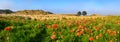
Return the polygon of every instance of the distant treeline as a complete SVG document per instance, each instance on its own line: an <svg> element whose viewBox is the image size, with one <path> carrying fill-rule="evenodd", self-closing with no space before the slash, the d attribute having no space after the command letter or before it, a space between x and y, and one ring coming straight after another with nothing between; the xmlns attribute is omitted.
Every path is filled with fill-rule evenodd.
<svg viewBox="0 0 120 42"><path fill-rule="evenodd" d="M49 14L54 14L52 12L41 10L23 10L17 11L13 11L9 9L5 9L5 10L0 9L0 14L9 14L13 13L18 14L40 14L44 15ZM82 11L78 11L76 15L77 16L82 16L80 15L86 16L87 14L87 12L85 11L80 12Z"/></svg>
<svg viewBox="0 0 120 42"><path fill-rule="evenodd" d="M77 16L82 16L80 15L86 16L87 14L87 12L85 11L80 12L82 11L78 11L76 15Z"/></svg>
<svg viewBox="0 0 120 42"><path fill-rule="evenodd" d="M1 9L0 10L0 14L9 14L13 13L24 14L54 14L52 12L41 10L25 10L17 11L13 11L9 9L3 9L5 10Z"/></svg>
<svg viewBox="0 0 120 42"><path fill-rule="evenodd" d="M0 14L6 14L15 13L11 10L7 9L4 10L0 9Z"/></svg>

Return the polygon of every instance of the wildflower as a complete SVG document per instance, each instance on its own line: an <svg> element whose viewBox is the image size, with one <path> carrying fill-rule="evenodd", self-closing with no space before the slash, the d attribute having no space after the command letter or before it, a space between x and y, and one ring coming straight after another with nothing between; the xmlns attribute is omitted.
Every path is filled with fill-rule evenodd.
<svg viewBox="0 0 120 42"><path fill-rule="evenodd" d="M92 33L94 31L90 30L89 29L89 33Z"/></svg>
<svg viewBox="0 0 120 42"><path fill-rule="evenodd" d="M96 27L95 27L94 28L96 31L100 29Z"/></svg>
<svg viewBox="0 0 120 42"><path fill-rule="evenodd" d="M4 28L4 30L8 30L8 31L12 29L12 26L7 26L9 27Z"/></svg>
<svg viewBox="0 0 120 42"><path fill-rule="evenodd" d="M92 41L95 39L92 37L90 37L89 40Z"/></svg>
<svg viewBox="0 0 120 42"><path fill-rule="evenodd" d="M76 32L80 32L80 29L77 29Z"/></svg>
<svg viewBox="0 0 120 42"><path fill-rule="evenodd" d="M78 28L79 29L81 29L82 28L83 30L83 26L79 25Z"/></svg>
<svg viewBox="0 0 120 42"><path fill-rule="evenodd" d="M70 33L73 33L74 31L75 30L70 30Z"/></svg>
<svg viewBox="0 0 120 42"><path fill-rule="evenodd" d="M52 32L53 35L57 33L56 32Z"/></svg>
<svg viewBox="0 0 120 42"><path fill-rule="evenodd" d="M57 29L58 28L58 24L54 24L53 23L52 28Z"/></svg>
<svg viewBox="0 0 120 42"><path fill-rule="evenodd" d="M112 31L112 35L116 36L117 32L116 31Z"/></svg>
<svg viewBox="0 0 120 42"><path fill-rule="evenodd" d="M113 42L111 39L109 42Z"/></svg>
<svg viewBox="0 0 120 42"><path fill-rule="evenodd" d="M102 33L101 34L100 32L99 37L102 37Z"/></svg>
<svg viewBox="0 0 120 42"><path fill-rule="evenodd" d="M96 36L96 39L99 39L99 36Z"/></svg>
<svg viewBox="0 0 120 42"><path fill-rule="evenodd" d="M53 39L56 39L56 35L52 35L51 38L51 39L55 40Z"/></svg>
<svg viewBox="0 0 120 42"><path fill-rule="evenodd" d="M79 20L76 21L77 25L79 25L81 21Z"/></svg>
<svg viewBox="0 0 120 42"><path fill-rule="evenodd" d="M78 32L77 31L76 36L80 36L81 34L82 33Z"/></svg>
<svg viewBox="0 0 120 42"><path fill-rule="evenodd" d="M111 31L110 28L109 30L108 28L107 33L109 33L110 35Z"/></svg>
<svg viewBox="0 0 120 42"><path fill-rule="evenodd" d="M84 30L83 28L80 32L80 34L84 34Z"/></svg>

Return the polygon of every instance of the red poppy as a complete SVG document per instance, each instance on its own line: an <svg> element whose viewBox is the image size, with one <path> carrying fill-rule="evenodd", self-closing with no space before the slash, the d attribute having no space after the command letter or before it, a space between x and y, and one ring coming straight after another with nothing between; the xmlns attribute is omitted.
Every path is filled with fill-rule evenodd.
<svg viewBox="0 0 120 42"><path fill-rule="evenodd" d="M78 20L76 22L78 26L81 22L82 21Z"/></svg>
<svg viewBox="0 0 120 42"><path fill-rule="evenodd" d="M95 39L92 37L90 37L89 40L92 41Z"/></svg>
<svg viewBox="0 0 120 42"><path fill-rule="evenodd" d="M8 30L8 31L12 29L12 26L10 26L5 28L4 29L4 30Z"/></svg>
<svg viewBox="0 0 120 42"><path fill-rule="evenodd" d="M89 33L91 34L93 31L92 30L88 30Z"/></svg>
<svg viewBox="0 0 120 42"><path fill-rule="evenodd" d="M100 32L99 37L102 37L102 33L101 34Z"/></svg>
<svg viewBox="0 0 120 42"><path fill-rule="evenodd" d="M109 42L113 42L111 39Z"/></svg>
<svg viewBox="0 0 120 42"><path fill-rule="evenodd" d="M94 27L94 28L97 32L99 29L98 27Z"/></svg>
<svg viewBox="0 0 120 42"><path fill-rule="evenodd" d="M116 31L112 31L112 35L116 36L117 34L117 32Z"/></svg>
<svg viewBox="0 0 120 42"><path fill-rule="evenodd" d="M84 30L83 28L80 32L80 34L84 34Z"/></svg>
<svg viewBox="0 0 120 42"><path fill-rule="evenodd" d="M78 32L77 31L76 36L80 36L81 34L82 33Z"/></svg>
<svg viewBox="0 0 120 42"><path fill-rule="evenodd" d="M57 33L56 32L52 32L53 35Z"/></svg>
<svg viewBox="0 0 120 42"><path fill-rule="evenodd" d="M111 32L110 28L109 30L108 28L107 33L110 34Z"/></svg>
<svg viewBox="0 0 120 42"><path fill-rule="evenodd" d="M53 39L56 39L56 35L52 35L51 38L51 39L55 40Z"/></svg>
<svg viewBox="0 0 120 42"><path fill-rule="evenodd" d="M74 31L75 30L70 30L70 33L73 33Z"/></svg>
<svg viewBox="0 0 120 42"><path fill-rule="evenodd" d="M78 28L79 29L83 29L83 26L79 25Z"/></svg>
<svg viewBox="0 0 120 42"><path fill-rule="evenodd" d="M58 28L58 24L54 24L53 23L52 28L57 29Z"/></svg>

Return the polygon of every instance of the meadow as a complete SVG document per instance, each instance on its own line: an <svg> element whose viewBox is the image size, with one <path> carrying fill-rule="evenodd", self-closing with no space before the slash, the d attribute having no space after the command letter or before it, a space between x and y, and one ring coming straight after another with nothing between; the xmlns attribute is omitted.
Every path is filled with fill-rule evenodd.
<svg viewBox="0 0 120 42"><path fill-rule="evenodd" d="M98 17L86 16L82 17L78 16L57 16L51 17L53 16L48 16L46 17L50 19L42 18L42 17L37 19L33 18L29 18L22 16L24 17L20 16L0 16L0 42L120 42L120 16L101 16L103 17L99 16ZM37 17L41 17L39 16L34 16ZM68 17L70 18L67 18Z"/></svg>

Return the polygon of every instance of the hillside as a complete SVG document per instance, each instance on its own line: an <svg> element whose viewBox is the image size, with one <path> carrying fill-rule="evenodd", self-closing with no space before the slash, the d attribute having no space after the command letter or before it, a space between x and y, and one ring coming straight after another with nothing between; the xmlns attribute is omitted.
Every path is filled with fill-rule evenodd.
<svg viewBox="0 0 120 42"><path fill-rule="evenodd" d="M40 14L44 15L48 14L52 14L54 13L42 10L23 10L15 12L17 14L32 14L30 15L35 14Z"/></svg>

